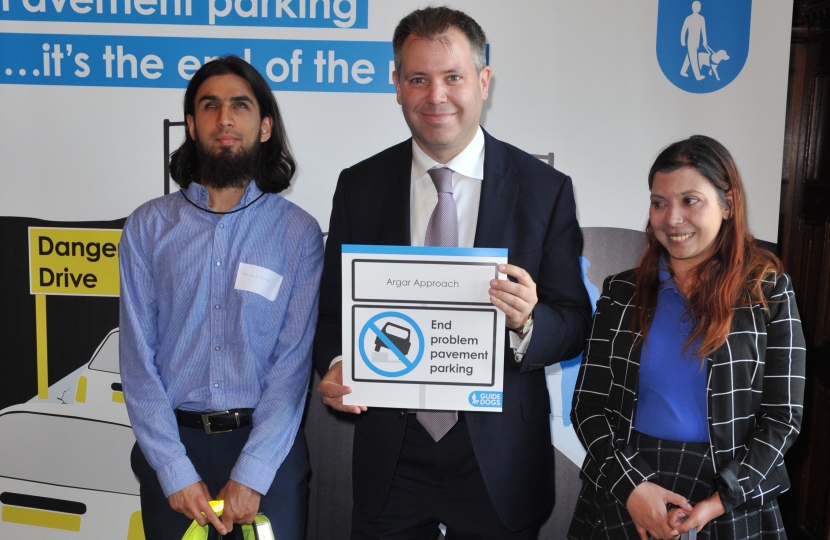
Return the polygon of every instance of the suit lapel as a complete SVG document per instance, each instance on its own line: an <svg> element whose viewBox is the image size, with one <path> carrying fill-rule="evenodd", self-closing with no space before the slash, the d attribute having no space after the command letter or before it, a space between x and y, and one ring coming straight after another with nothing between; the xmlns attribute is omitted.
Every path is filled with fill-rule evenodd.
<svg viewBox="0 0 830 540"><path fill-rule="evenodd" d="M515 220L509 218L514 212L518 194L518 184L515 178L516 171L501 142L495 139L484 130L485 144L484 178L482 185L474 247L486 247L509 248Z"/></svg>
<svg viewBox="0 0 830 540"><path fill-rule="evenodd" d="M381 184L379 189L383 196L377 198L384 206L379 213L384 216L384 221L381 244L406 246L411 245L410 228L410 205L412 154L412 141L410 139L399 145L397 150L388 162L388 168L379 176Z"/></svg>

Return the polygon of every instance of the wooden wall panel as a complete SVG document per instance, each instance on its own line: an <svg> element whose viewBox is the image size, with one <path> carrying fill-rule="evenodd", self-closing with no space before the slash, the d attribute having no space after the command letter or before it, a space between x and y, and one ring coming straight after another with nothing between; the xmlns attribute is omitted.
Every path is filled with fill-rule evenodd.
<svg viewBox="0 0 830 540"><path fill-rule="evenodd" d="M813 451L809 452L803 466L803 473L800 479L798 519L800 532L808 534L814 538L827 539L830 527L830 461L827 457L826 449L830 447L830 430L824 429L812 429L810 444ZM830 388L824 385L818 384L814 386L813 399L807 404L815 414L813 420L818 421L830 414Z"/></svg>
<svg viewBox="0 0 830 540"><path fill-rule="evenodd" d="M814 220L799 218L794 263L791 270L804 329L811 342L817 345L830 345L830 319L827 312L830 305L830 236L830 222L823 220Z"/></svg>
<svg viewBox="0 0 830 540"><path fill-rule="evenodd" d="M830 110L830 70L816 70L813 76L810 104L810 120L809 137L807 149L807 169L804 179L805 183L827 183L830 176L830 118L825 111Z"/></svg>
<svg viewBox="0 0 830 540"><path fill-rule="evenodd" d="M779 498L789 537L796 540L830 539L830 460L827 455L830 444L830 0L795 0L794 4L784 157L779 235L779 253L793 281L807 343L807 381L804 422L801 435L785 459L793 484L792 491Z"/></svg>

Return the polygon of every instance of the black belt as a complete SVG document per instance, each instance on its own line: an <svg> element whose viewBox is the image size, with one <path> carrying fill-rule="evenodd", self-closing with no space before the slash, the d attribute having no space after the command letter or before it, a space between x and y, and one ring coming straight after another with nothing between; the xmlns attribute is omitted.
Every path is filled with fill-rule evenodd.
<svg viewBox="0 0 830 540"><path fill-rule="evenodd" d="M180 426L192 428L203 428L207 434L212 434L228 432L238 428L247 426L252 423L252 417L253 409L236 409L212 412L199 412L177 409L175 410L177 422Z"/></svg>

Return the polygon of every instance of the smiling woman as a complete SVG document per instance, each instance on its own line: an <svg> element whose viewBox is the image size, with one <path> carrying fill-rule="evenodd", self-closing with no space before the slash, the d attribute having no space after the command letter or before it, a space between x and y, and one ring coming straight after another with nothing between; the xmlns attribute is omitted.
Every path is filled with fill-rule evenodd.
<svg viewBox="0 0 830 540"><path fill-rule="evenodd" d="M651 190L651 205L649 215L649 224L655 237L670 257L671 267L678 283L687 283L686 278L691 270L701 262L711 257L715 250L715 241L724 220L729 218L732 201L732 193L719 190L693 167L685 167L669 172L658 171L654 174Z"/></svg>
<svg viewBox="0 0 830 540"><path fill-rule="evenodd" d="M658 156L649 173L651 203L646 234L648 247L637 268L606 278L576 384L571 417L588 454L583 465L584 483L568 535L571 539L619 537L623 528L630 538L673 538L693 528L714 538L786 539L775 497L790 487L782 457L799 432L802 414L805 360L804 340L790 279L775 256L757 246L747 227L743 185L730 153L710 137L696 136L670 145Z"/></svg>

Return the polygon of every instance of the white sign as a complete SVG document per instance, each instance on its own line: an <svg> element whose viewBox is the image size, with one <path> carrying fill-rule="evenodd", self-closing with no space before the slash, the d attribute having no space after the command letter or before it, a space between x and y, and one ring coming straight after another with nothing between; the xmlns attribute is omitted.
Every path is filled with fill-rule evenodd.
<svg viewBox="0 0 830 540"><path fill-rule="evenodd" d="M354 392L344 397L344 404L415 409L502 411L505 315L490 303L488 290L492 279L506 279L497 266L507 262L507 249L376 246L342 245L343 380Z"/></svg>

